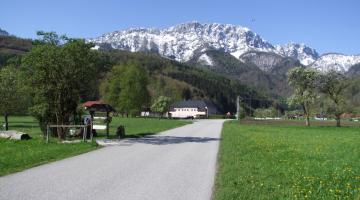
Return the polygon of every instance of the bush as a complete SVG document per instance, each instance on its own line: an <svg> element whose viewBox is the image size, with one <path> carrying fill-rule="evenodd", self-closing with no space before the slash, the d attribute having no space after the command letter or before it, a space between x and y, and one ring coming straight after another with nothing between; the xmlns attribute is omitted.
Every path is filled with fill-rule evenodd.
<svg viewBox="0 0 360 200"><path fill-rule="evenodd" d="M278 112L275 108L271 107L269 108L260 108L256 109L254 113L254 117L262 118L271 117L271 118L278 117Z"/></svg>

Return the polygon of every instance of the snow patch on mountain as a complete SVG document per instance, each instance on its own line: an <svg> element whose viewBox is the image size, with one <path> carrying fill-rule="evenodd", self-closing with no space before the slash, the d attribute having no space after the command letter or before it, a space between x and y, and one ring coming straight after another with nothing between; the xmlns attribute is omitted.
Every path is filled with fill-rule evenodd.
<svg viewBox="0 0 360 200"><path fill-rule="evenodd" d="M360 55L346 55L335 53L328 53L330 54L325 54L321 56L318 60L311 65L309 66L311 67L318 70L322 72L327 72L331 70L334 70L345 73L346 72L350 69L350 67L356 64L360 63Z"/></svg>
<svg viewBox="0 0 360 200"><path fill-rule="evenodd" d="M213 65L213 61L206 53L204 54L203 54L199 57L198 62L199 62L205 65L213 66L214 64Z"/></svg>
<svg viewBox="0 0 360 200"><path fill-rule="evenodd" d="M275 46L276 50L276 53L285 57L290 57L299 60L301 63L302 64L307 66L315 62L319 57L319 55L316 50L305 45L306 44L288 43L290 44L282 45L277 45Z"/></svg>

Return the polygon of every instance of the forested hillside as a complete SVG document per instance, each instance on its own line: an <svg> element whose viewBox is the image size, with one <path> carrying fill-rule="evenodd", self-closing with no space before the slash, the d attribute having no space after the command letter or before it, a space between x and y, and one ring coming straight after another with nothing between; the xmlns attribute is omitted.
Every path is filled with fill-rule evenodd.
<svg viewBox="0 0 360 200"><path fill-rule="evenodd" d="M24 54L30 50L32 46L32 41L15 37L16 36L0 36L0 68L5 65L11 58L14 59L19 58Z"/></svg>
<svg viewBox="0 0 360 200"><path fill-rule="evenodd" d="M185 99L207 99L214 102L222 112L236 112L235 103L237 95L239 95L245 99L252 98L255 100L251 102L253 108L258 106L261 104L255 99L267 99L264 95L242 84L237 80L228 78L205 69L198 68L193 66L181 63L164 58L154 53L133 53L125 51L113 50L100 52L103 63L105 62L103 70L105 71L109 70L109 67L118 64L116 63L136 62L146 69L151 77L149 88L151 95L154 97L162 95L172 97L176 100ZM262 104L271 104L270 100L261 101ZM248 108L249 104L244 106Z"/></svg>
<svg viewBox="0 0 360 200"><path fill-rule="evenodd" d="M241 56L241 60L237 59L229 53L213 49L198 53L187 63L202 68L208 69L218 74L220 74L230 78L236 79L242 84L250 86L258 91L273 97L274 98L289 96L292 92L286 81L286 74L291 67L302 66L300 62L289 57L283 57L273 53L251 51ZM205 54L209 61L205 62L202 58Z"/></svg>

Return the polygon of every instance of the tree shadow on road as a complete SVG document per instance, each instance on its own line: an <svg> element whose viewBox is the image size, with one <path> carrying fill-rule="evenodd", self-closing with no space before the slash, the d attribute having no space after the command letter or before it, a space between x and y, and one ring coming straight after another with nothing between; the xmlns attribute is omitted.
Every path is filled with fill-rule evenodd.
<svg viewBox="0 0 360 200"><path fill-rule="evenodd" d="M139 143L155 145L167 145L171 144L190 143L206 143L214 141L219 141L219 138L203 137L187 137L169 136L143 136L145 137L131 138L127 138L127 140L123 142L132 144Z"/></svg>
<svg viewBox="0 0 360 200"><path fill-rule="evenodd" d="M125 138L128 138L126 139L131 138L141 138L147 136L155 135L156 133L149 132L147 133L138 133L129 135L125 135Z"/></svg>

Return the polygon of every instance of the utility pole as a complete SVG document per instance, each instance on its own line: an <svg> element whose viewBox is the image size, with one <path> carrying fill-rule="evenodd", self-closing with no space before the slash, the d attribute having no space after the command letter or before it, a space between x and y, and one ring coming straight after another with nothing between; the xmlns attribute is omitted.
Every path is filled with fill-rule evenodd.
<svg viewBox="0 0 360 200"><path fill-rule="evenodd" d="M237 96L237 109L236 118L240 123L240 96Z"/></svg>

